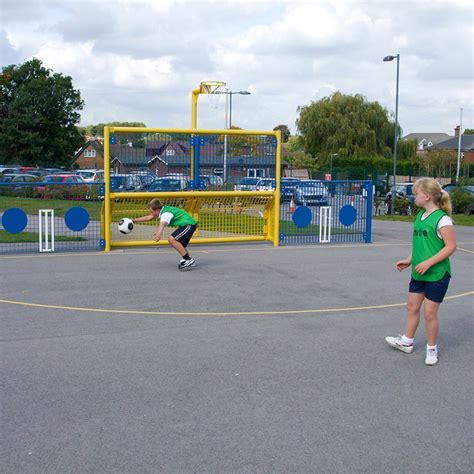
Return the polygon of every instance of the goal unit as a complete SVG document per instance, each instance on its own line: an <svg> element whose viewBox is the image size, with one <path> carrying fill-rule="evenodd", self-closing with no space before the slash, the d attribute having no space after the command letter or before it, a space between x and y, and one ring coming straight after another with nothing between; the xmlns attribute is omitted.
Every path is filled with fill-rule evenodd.
<svg viewBox="0 0 474 474"><path fill-rule="evenodd" d="M165 205L182 208L192 216L199 223L192 240L193 243L237 242L254 241L274 241L277 236L276 232L274 206L274 192L196 192L192 191L177 193L117 193L111 195L110 247L124 247L157 245L152 236L156 231L158 220L145 223L135 223L132 233L124 234L119 232L117 225L121 218L128 217L132 219L145 215L148 211L148 204L152 198L158 198ZM167 244L167 237L175 229L166 228L161 240L158 244Z"/></svg>
<svg viewBox="0 0 474 474"><path fill-rule="evenodd" d="M270 241L279 246L280 234L279 226L281 154L281 131L215 130L185 129L156 129L125 127L106 127L104 131L104 235L106 252L115 247L145 246L167 244L167 237L174 229L166 229L159 244L152 239L159 220L136 224L129 234L120 233L117 226L120 219L127 217L132 219L148 214L148 203L156 197L164 204L184 209L198 221L198 227L192 238L192 243L240 242L253 241ZM156 184L174 181L181 186L181 181L185 181L191 189L169 192L165 189L153 190L155 186L151 185L148 192L130 192L125 189L118 191L112 184L118 176L128 176L145 173L154 176ZM275 179L275 189L263 191L237 191L240 181L250 175L257 169L261 175ZM213 174L218 170L225 171L219 176Z"/></svg>

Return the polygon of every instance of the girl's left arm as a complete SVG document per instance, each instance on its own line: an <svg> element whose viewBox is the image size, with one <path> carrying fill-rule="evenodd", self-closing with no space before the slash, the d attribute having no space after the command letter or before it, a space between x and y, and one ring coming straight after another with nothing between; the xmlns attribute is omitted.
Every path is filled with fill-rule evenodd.
<svg viewBox="0 0 474 474"><path fill-rule="evenodd" d="M445 244L445 247L432 257L419 264L414 268L416 272L422 275L431 267L436 264L446 259L454 253L457 247L454 226L450 225L449 226L445 226L440 229L439 232Z"/></svg>

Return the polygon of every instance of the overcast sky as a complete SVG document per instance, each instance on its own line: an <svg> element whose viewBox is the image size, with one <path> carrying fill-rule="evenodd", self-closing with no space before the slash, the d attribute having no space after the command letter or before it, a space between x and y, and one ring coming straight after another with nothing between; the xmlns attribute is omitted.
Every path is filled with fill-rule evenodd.
<svg viewBox="0 0 474 474"><path fill-rule="evenodd" d="M189 128L191 124L191 91L203 80L222 80L231 91L248 90L251 96L233 95L232 123L246 129L271 130L275 125L286 124L294 134L298 106L305 106L338 90L346 94L362 94L370 101L378 101L391 112L395 112L396 62L382 62L383 56L400 54L399 121L405 134L416 132L442 132L453 134L463 107L463 129L473 127L473 9L469 0L362 1L208 0L0 0L1 35L0 40L1 65L19 64L33 57L39 58L46 67L72 77L85 102L81 125L113 121L140 121L157 128ZM217 104L201 94L198 104L198 126L206 128L225 128L226 95L221 95Z"/></svg>

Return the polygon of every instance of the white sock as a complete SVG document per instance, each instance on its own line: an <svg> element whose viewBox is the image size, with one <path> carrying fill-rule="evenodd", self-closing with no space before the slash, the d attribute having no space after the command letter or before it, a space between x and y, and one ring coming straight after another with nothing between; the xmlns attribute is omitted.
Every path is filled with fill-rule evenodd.
<svg viewBox="0 0 474 474"><path fill-rule="evenodd" d="M402 343L408 345L412 345L414 342L414 338L409 338L404 334L401 339Z"/></svg>
<svg viewBox="0 0 474 474"><path fill-rule="evenodd" d="M437 345L435 345L431 346L427 344L427 351L430 350L437 350Z"/></svg>

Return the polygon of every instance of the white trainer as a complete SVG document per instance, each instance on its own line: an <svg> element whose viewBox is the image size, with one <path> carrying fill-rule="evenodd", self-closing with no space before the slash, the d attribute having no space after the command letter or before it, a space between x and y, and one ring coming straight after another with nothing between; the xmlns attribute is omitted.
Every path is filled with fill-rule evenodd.
<svg viewBox="0 0 474 474"><path fill-rule="evenodd" d="M196 265L196 263L194 259L192 258L188 259L184 259L180 261L178 268L180 270L186 269Z"/></svg>
<svg viewBox="0 0 474 474"><path fill-rule="evenodd" d="M396 337L386 337L385 339L388 344L393 347L403 352L408 353L412 353L414 348L414 344L406 344L402 342L402 337L403 336L399 335Z"/></svg>
<svg viewBox="0 0 474 474"><path fill-rule="evenodd" d="M429 366L432 366L437 364L438 362L438 353L437 349L427 349L426 354L425 364Z"/></svg>

